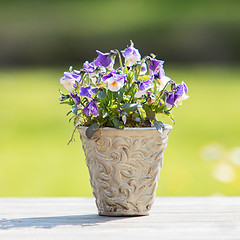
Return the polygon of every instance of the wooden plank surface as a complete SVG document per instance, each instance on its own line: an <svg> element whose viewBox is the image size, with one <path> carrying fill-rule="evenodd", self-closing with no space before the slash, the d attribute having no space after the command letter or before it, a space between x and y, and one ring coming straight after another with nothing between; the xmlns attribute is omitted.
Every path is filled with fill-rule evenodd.
<svg viewBox="0 0 240 240"><path fill-rule="evenodd" d="M82 198L76 197L74 198L0 198L0 240L6 240L16 239L21 240L35 239L54 240L85 239L89 240L94 239L154 239L178 239L191 240L196 239L223 240L240 240L240 197L164 197L156 198L155 202L149 216L139 217L106 217L98 216L94 198Z"/></svg>

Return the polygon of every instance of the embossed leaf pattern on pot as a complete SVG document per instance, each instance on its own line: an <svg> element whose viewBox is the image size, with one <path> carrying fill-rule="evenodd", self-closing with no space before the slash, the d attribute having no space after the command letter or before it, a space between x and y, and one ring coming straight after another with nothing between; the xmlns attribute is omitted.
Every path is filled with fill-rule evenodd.
<svg viewBox="0 0 240 240"><path fill-rule="evenodd" d="M126 129L122 130L112 129L101 129L94 135L92 139L87 138L85 133L86 127L79 127L79 129L84 151L86 156L86 160L90 175L92 189L100 215L111 215L115 216L132 215L147 215L152 205L160 172L163 162L163 154L167 144L168 137L171 127L166 128L162 135L156 129L152 128L142 130Z"/></svg>

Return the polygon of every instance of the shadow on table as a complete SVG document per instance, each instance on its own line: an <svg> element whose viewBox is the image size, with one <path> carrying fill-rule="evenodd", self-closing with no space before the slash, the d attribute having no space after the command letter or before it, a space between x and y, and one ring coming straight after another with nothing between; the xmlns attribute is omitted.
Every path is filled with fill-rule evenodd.
<svg viewBox="0 0 240 240"><path fill-rule="evenodd" d="M85 227L86 226L96 226L100 223L106 223L104 222L114 221L122 219L124 219L127 217L105 217L93 214L90 214L86 215L73 215L67 216L45 217L28 218L6 219L0 219L0 231L1 229L22 228L28 227L45 228L47 229L52 228L58 226L68 225Z"/></svg>

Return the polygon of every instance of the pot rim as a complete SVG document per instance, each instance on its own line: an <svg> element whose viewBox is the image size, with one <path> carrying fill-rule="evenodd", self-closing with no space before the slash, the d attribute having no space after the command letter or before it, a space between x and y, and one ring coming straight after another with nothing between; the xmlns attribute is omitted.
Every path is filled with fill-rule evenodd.
<svg viewBox="0 0 240 240"><path fill-rule="evenodd" d="M112 127L102 127L99 129L104 130L128 130L128 131L131 130L158 130L154 127L126 127L123 129L119 129ZM173 126L168 124L164 124L165 128L165 129L170 130L172 130ZM79 125L78 128L88 128L87 126L83 126Z"/></svg>

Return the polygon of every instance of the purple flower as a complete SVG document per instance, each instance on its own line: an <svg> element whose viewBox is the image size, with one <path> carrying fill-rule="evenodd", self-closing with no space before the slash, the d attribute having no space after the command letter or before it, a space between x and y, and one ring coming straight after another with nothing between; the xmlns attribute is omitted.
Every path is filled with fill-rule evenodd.
<svg viewBox="0 0 240 240"><path fill-rule="evenodd" d="M80 82L81 80L81 76L79 74L80 72L76 70L72 71L74 72L64 72L64 77L66 78L73 79L77 82Z"/></svg>
<svg viewBox="0 0 240 240"><path fill-rule="evenodd" d="M94 63L96 66L100 66L101 68L101 66L109 69L113 69L112 68L114 64L114 59L111 53L103 53L97 50L96 53L97 51L98 56L95 61Z"/></svg>
<svg viewBox="0 0 240 240"><path fill-rule="evenodd" d="M188 93L188 88L186 84L182 81L181 86L182 84L183 88L185 94Z"/></svg>
<svg viewBox="0 0 240 240"><path fill-rule="evenodd" d="M87 60L83 65L83 67L86 71L87 70L89 76L92 81L92 82L95 86L97 82L97 77L99 76L98 73L98 69L96 68L95 67L93 62L90 62L90 64ZM101 71L104 72L106 71L105 67L99 66Z"/></svg>
<svg viewBox="0 0 240 240"><path fill-rule="evenodd" d="M140 71L140 75L142 75L146 74L147 70L147 64L144 62L141 67Z"/></svg>
<svg viewBox="0 0 240 240"><path fill-rule="evenodd" d="M94 66L93 62L91 62L89 63L88 61L85 61L84 65L83 63L83 69L86 69L88 72L90 74L94 72Z"/></svg>
<svg viewBox="0 0 240 240"><path fill-rule="evenodd" d="M143 91L147 90L152 87L153 87L153 77L151 77L151 78L145 81L140 83L139 87L139 91Z"/></svg>
<svg viewBox="0 0 240 240"><path fill-rule="evenodd" d="M114 68L113 70L104 76L102 78L103 81L105 81L109 78L113 77L114 74L116 74L116 70Z"/></svg>
<svg viewBox="0 0 240 240"><path fill-rule="evenodd" d="M71 92L70 93L75 105L79 105L80 103L80 97L76 94L78 93Z"/></svg>
<svg viewBox="0 0 240 240"><path fill-rule="evenodd" d="M182 81L182 83L177 85L177 87L175 89L175 94L177 97L178 98L182 96L182 95L187 93L188 91L188 89L185 83Z"/></svg>
<svg viewBox="0 0 240 240"><path fill-rule="evenodd" d="M162 68L163 68L163 65L164 61L159 60L151 58L150 57L149 72L151 75L155 73Z"/></svg>
<svg viewBox="0 0 240 240"><path fill-rule="evenodd" d="M182 83L177 85L177 86L173 91L168 97L166 100L166 104L167 103L173 106L175 105L176 101L180 99L180 101L187 99L189 97L185 94L188 92L188 89L185 83L182 80ZM180 105L179 103L178 105Z"/></svg>
<svg viewBox="0 0 240 240"><path fill-rule="evenodd" d="M171 93L168 97L167 96L166 103L171 105L174 106L175 104L175 102L177 98L175 95L175 93Z"/></svg>
<svg viewBox="0 0 240 240"><path fill-rule="evenodd" d="M139 49L134 48L134 44L131 40L131 45L128 49L127 47L123 52L122 50L123 57L124 55L126 65L129 67L133 66L136 62L141 60L141 56L138 50Z"/></svg>
<svg viewBox="0 0 240 240"><path fill-rule="evenodd" d="M63 76L60 80L60 82L68 91L72 91L76 86L76 83L79 83L81 80L81 76L77 73L79 72L75 71L73 72L64 72L64 78Z"/></svg>
<svg viewBox="0 0 240 240"><path fill-rule="evenodd" d="M147 90L153 87L153 77L151 77L151 78L145 81L140 83L138 90L135 95L136 98L138 98L145 94Z"/></svg>
<svg viewBox="0 0 240 240"><path fill-rule="evenodd" d="M79 75L80 73L81 72L77 70L73 70L73 73Z"/></svg>
<svg viewBox="0 0 240 240"><path fill-rule="evenodd" d="M101 78L103 79L101 80L105 81L109 79L109 78L113 78L117 81L119 81L126 78L126 74L117 74L115 70L113 69L111 72Z"/></svg>
<svg viewBox="0 0 240 240"><path fill-rule="evenodd" d="M163 67L162 65L158 71L154 73L154 76L160 79L165 76L165 72L163 68Z"/></svg>
<svg viewBox="0 0 240 240"><path fill-rule="evenodd" d="M80 95L84 97L87 97L92 98L92 95L96 94L97 90L97 88L92 88L91 86L83 87L83 85L80 89Z"/></svg>
<svg viewBox="0 0 240 240"><path fill-rule="evenodd" d="M98 116L98 107L96 103L92 101L91 101L83 108L83 112L84 112L86 116L92 116L90 115L97 116Z"/></svg>

